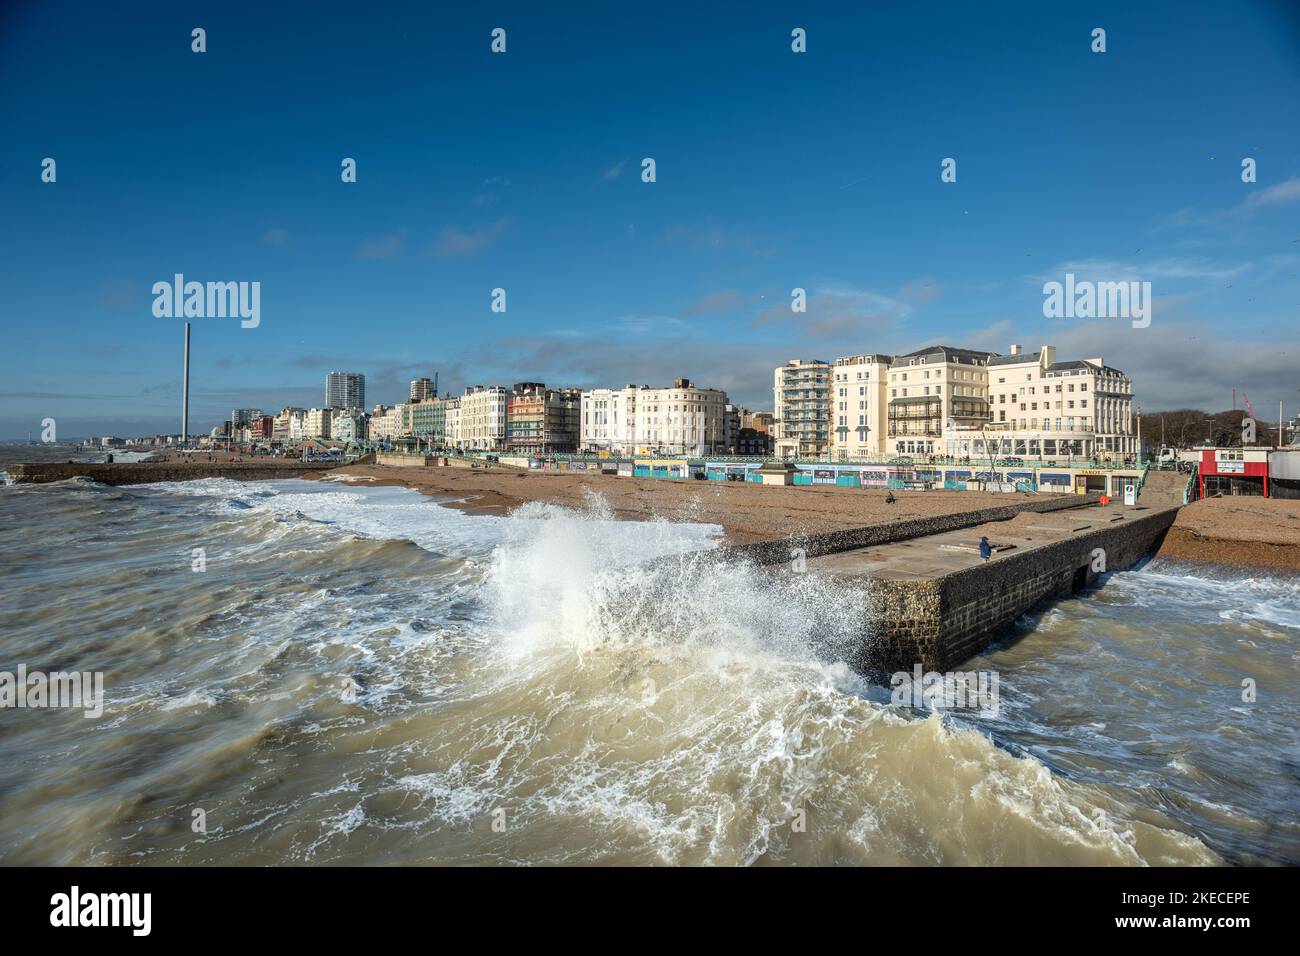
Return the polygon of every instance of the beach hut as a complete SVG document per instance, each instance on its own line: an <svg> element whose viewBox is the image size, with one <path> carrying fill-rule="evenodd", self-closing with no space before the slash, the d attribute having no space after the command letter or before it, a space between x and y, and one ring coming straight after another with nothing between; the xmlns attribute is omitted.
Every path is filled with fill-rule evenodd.
<svg viewBox="0 0 1300 956"><path fill-rule="evenodd" d="M761 483L765 485L794 485L794 477L798 470L793 463L768 461L757 470Z"/></svg>

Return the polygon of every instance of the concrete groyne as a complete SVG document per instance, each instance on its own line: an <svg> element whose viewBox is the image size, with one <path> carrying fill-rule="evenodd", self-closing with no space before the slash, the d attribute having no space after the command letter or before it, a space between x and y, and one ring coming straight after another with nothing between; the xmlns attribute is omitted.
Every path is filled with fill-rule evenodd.
<svg viewBox="0 0 1300 956"><path fill-rule="evenodd" d="M86 463L22 463L5 466L9 478L16 483L46 483L82 477L107 485L125 485L161 482L187 481L218 477L239 480L272 480L298 477L330 470L337 467L337 463L308 463L280 460L261 462L186 462Z"/></svg>
<svg viewBox="0 0 1300 956"><path fill-rule="evenodd" d="M1094 583L1101 573L1129 569L1159 547L1178 514L1177 507L1101 505L1097 496L1064 495L1047 498L1020 498L1004 506L722 548L692 556L696 560L748 560L788 572L831 576L865 591L871 610L870 633L864 633L853 664L866 671L909 670L919 663L928 671L951 670L999 639L1017 619L1044 601L1070 595ZM989 537L994 553L986 562L979 554L980 532Z"/></svg>
<svg viewBox="0 0 1300 956"><path fill-rule="evenodd" d="M716 552L720 557L750 560L766 566L790 562L796 550L806 559L974 527L985 523L1008 520L1023 512L1048 513L1077 509L1098 503L1099 496L1060 495L1047 497L1015 497L1006 505L884 523L826 533L797 535L778 540L726 546Z"/></svg>
<svg viewBox="0 0 1300 956"><path fill-rule="evenodd" d="M869 591L874 620L873 633L865 635L855 664L867 670L909 670L918 662L928 671L950 671L1003 636L1017 619L1043 601L1068 596L1094 583L1100 574L1128 569L1158 548L1179 510L1110 506L1044 515L1039 522L988 535L995 554L987 561L980 557L978 535L958 531L827 556L807 562L807 572L830 574L842 580L858 580Z"/></svg>

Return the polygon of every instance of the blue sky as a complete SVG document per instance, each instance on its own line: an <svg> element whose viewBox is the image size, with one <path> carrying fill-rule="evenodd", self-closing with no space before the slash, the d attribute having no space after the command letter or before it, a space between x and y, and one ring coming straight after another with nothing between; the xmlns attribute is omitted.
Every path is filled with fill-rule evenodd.
<svg viewBox="0 0 1300 956"><path fill-rule="evenodd" d="M178 430L181 320L153 317L151 285L182 271L189 279L261 282L261 326L244 330L233 319L194 319L192 424L206 430L236 407L321 404L328 369L364 371L370 403L403 399L408 379L439 370L444 388L526 380L587 387L691 378L753 408L771 408L771 368L789 358L906 351L937 342L996 350L1055 343L1062 358L1100 357L1133 375L1143 408L1229 407L1232 387L1245 388L1264 418L1300 410L1300 4L1262 2L766 4L523 4L7 3L0 11L0 311L8 347L0 355L0 438L23 437L49 415L65 436ZM1082 279L1151 281L1156 310L1149 329L1125 321L1045 319L1041 285L1072 271ZM808 313L788 309L793 287L808 289ZM357 159L358 183L340 182L341 158ZM205 27L209 52L191 53L190 30ZM507 29L507 53L490 53L490 30ZM808 53L790 52L792 28L807 29ZM40 182L41 159L57 159L57 183ZM489 310L492 288L507 289L508 312ZM1241 159L1257 159L1258 182L1241 182ZM939 181L944 157L957 159L957 183ZM1107 52L1090 52L1092 28L1107 29ZM639 180L645 156L656 159L657 183Z"/></svg>

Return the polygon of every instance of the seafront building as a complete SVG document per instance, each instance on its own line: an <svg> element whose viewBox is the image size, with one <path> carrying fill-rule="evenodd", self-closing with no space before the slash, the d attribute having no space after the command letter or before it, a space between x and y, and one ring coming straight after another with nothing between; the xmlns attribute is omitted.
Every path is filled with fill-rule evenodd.
<svg viewBox="0 0 1300 956"><path fill-rule="evenodd" d="M673 455L710 455L725 454L727 449L726 418L727 395L721 390L696 387L688 379L678 378L671 388L638 390L634 431L637 454Z"/></svg>
<svg viewBox="0 0 1300 956"><path fill-rule="evenodd" d="M329 437L334 440L346 442L365 440L368 434L368 425L366 413L361 408L338 408L330 410L330 424Z"/></svg>
<svg viewBox="0 0 1300 956"><path fill-rule="evenodd" d="M443 447L447 445L446 415L448 400L435 397L430 397L412 401L404 406L404 415L403 432L435 447Z"/></svg>
<svg viewBox="0 0 1300 956"><path fill-rule="evenodd" d="M292 407L286 407L276 414L272 428L272 440L282 442L296 440L301 440L302 432L302 420L305 416L306 410L302 408ZM295 437L293 424L295 417L298 421L297 433Z"/></svg>
<svg viewBox="0 0 1300 956"><path fill-rule="evenodd" d="M307 410L303 420L301 439L313 438L317 439L330 437L329 427L331 418L329 408L312 408Z"/></svg>
<svg viewBox="0 0 1300 956"><path fill-rule="evenodd" d="M1001 454L1040 457L1068 456L1123 460L1138 456L1138 438L1134 425L1132 381L1122 372L1106 365L1102 358L1057 362L1055 347L1044 346L1036 353L1023 353L1019 345L1012 345L1010 355L991 357L988 369L991 419L987 436Z"/></svg>
<svg viewBox="0 0 1300 956"><path fill-rule="evenodd" d="M886 398L888 370L893 357L879 354L867 354L836 358L831 369L831 405L828 447L830 460L850 460L883 454L887 435Z"/></svg>
<svg viewBox="0 0 1300 956"><path fill-rule="evenodd" d="M774 371L774 419L776 430L774 445L777 454L784 457L823 457L828 453L829 445L831 406L831 364L820 360L792 359Z"/></svg>
<svg viewBox="0 0 1300 956"><path fill-rule="evenodd" d="M367 427L369 440L380 441L389 440L401 437L403 433L403 425L404 405L390 405L376 404L372 410Z"/></svg>
<svg viewBox="0 0 1300 956"><path fill-rule="evenodd" d="M826 435L824 458L835 462L873 457L943 456L952 458L1003 457L1074 457L1121 461L1136 457L1138 450L1131 379L1099 358L1058 362L1055 347L1045 345L1030 354L1013 344L1008 355L941 344L901 355L868 354L839 357L831 364L793 360L775 369L776 453L783 456L822 458L820 435ZM828 379L824 393L820 390L823 365Z"/></svg>
<svg viewBox="0 0 1300 956"><path fill-rule="evenodd" d="M635 421L639 393L649 390L647 385L637 386L630 384L621 389L595 389L583 391L580 398L580 448L585 451L608 452L612 454L627 454L636 451L636 436Z"/></svg>
<svg viewBox="0 0 1300 956"><path fill-rule="evenodd" d="M328 408L365 408L365 377L362 373L331 371L326 376L325 405Z"/></svg>
<svg viewBox="0 0 1300 956"><path fill-rule="evenodd" d="M456 447L466 450L483 451L499 451L505 448L508 393L504 387L475 385L468 388L460 398Z"/></svg>
<svg viewBox="0 0 1300 956"><path fill-rule="evenodd" d="M886 453L897 455L946 455L945 436L979 428L989 420L987 364L991 353L940 345L895 357L889 366Z"/></svg>
<svg viewBox="0 0 1300 956"><path fill-rule="evenodd" d="M670 388L655 388L645 385L628 385L621 389L593 389L582 392L579 400L578 445L583 450L622 455L683 455L726 454L734 442L734 434L729 432L729 405L725 391L697 387L687 379L678 378Z"/></svg>
<svg viewBox="0 0 1300 956"><path fill-rule="evenodd" d="M446 400L444 415L444 444L449 448L463 448L461 425L460 408L461 400L458 396Z"/></svg>
<svg viewBox="0 0 1300 956"><path fill-rule="evenodd" d="M574 453L577 449L580 439L581 392L573 389L549 389L542 383L516 383L511 390L507 400L505 445L508 450L531 455Z"/></svg>

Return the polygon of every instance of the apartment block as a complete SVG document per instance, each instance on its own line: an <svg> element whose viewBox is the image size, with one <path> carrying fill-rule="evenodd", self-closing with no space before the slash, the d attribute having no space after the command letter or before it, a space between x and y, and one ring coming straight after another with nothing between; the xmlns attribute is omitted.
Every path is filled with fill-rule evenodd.
<svg viewBox="0 0 1300 956"><path fill-rule="evenodd" d="M866 354L836 358L831 368L831 408L828 446L830 460L852 460L884 454L886 449L888 372L894 357L880 354Z"/></svg>
<svg viewBox="0 0 1300 956"><path fill-rule="evenodd" d="M363 373L332 371L327 374L326 383L325 406L329 408L365 408L365 379Z"/></svg>
<svg viewBox="0 0 1300 956"><path fill-rule="evenodd" d="M330 438L339 441L362 441L368 436L367 417L361 409L355 408L336 408L330 410Z"/></svg>
<svg viewBox="0 0 1300 956"><path fill-rule="evenodd" d="M831 365L826 361L793 359L774 370L774 419L776 430L774 445L777 454L786 457L822 457L828 453L830 434L831 392Z"/></svg>
<svg viewBox="0 0 1300 956"><path fill-rule="evenodd" d="M431 397L410 402L405 407L405 433L413 436L433 446L440 447L447 445L446 415L448 400Z"/></svg>
<svg viewBox="0 0 1300 956"><path fill-rule="evenodd" d="M293 407L286 407L276 414L272 428L272 439L281 442L301 439L301 423L306 411L305 409ZM295 437L293 424L296 417L298 421L297 435Z"/></svg>
<svg viewBox="0 0 1300 956"><path fill-rule="evenodd" d="M426 377L421 377L410 382L409 398L411 402L422 401L435 398L437 394L436 379L430 379Z"/></svg>
<svg viewBox="0 0 1300 956"><path fill-rule="evenodd" d="M459 430L458 447L469 450L499 451L505 448L507 409L509 394L502 386L470 386L460 398L458 425Z"/></svg>
<svg viewBox="0 0 1300 956"><path fill-rule="evenodd" d="M403 425L404 405L388 405L378 404L373 407L367 427L368 438L373 441L380 441L396 439L403 436Z"/></svg>
<svg viewBox="0 0 1300 956"><path fill-rule="evenodd" d="M329 408L312 408L307 410L303 420L301 438L330 438L329 428L331 419Z"/></svg>
<svg viewBox="0 0 1300 956"><path fill-rule="evenodd" d="M507 411L505 444L510 451L533 455L571 453L577 450L580 438L581 392L571 389L549 389L542 383L515 383L507 400Z"/></svg>
<svg viewBox="0 0 1300 956"><path fill-rule="evenodd" d="M939 345L895 357L889 367L886 453L901 456L945 454L944 431L955 432L977 429L989 421L987 364L992 353Z"/></svg>

